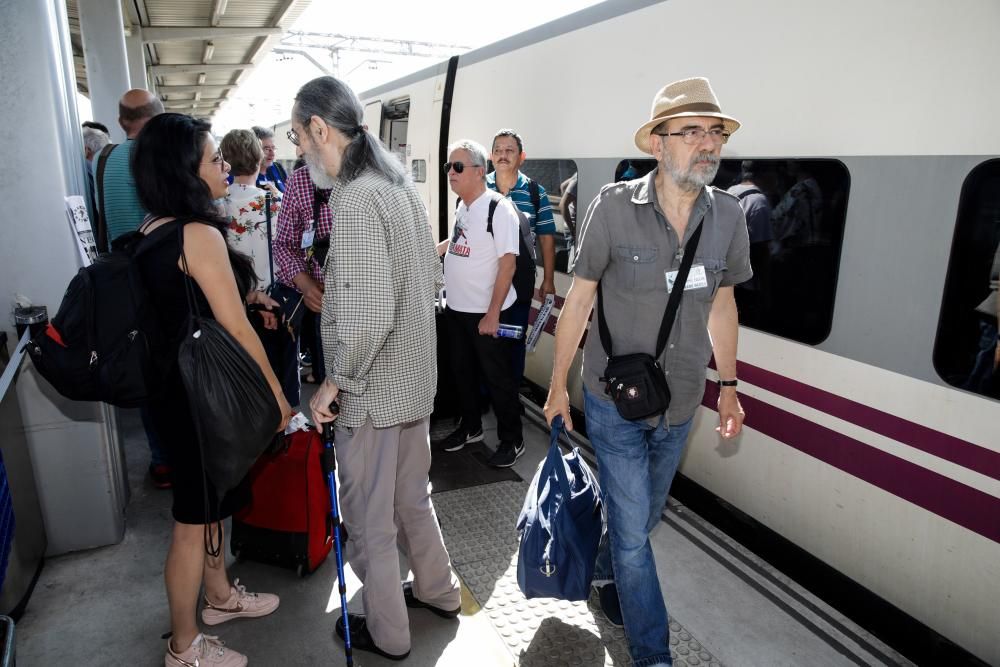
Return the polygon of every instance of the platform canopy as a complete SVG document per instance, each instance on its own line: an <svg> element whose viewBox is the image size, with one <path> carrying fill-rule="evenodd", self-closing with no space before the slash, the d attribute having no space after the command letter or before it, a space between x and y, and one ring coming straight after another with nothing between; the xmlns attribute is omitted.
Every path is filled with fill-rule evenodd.
<svg viewBox="0 0 1000 667"><path fill-rule="evenodd" d="M132 87L146 87L159 94L167 109L210 119L221 104L278 42L308 6L312 0L121 0L123 29L130 46L130 55L141 51L145 67L139 70L132 64ZM79 92L90 95L86 70L78 0L66 0Z"/></svg>

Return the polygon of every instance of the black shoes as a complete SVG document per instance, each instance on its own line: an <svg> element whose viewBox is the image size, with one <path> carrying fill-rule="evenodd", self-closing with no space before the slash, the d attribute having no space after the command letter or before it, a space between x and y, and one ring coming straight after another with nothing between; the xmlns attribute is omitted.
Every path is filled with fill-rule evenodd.
<svg viewBox="0 0 1000 667"><path fill-rule="evenodd" d="M366 619L365 615L348 613L350 628L350 636L352 649L371 652L391 660L400 661L408 657L410 650L403 654L390 654L376 646L366 624ZM343 640L344 634L343 618L338 616L335 626L337 635Z"/></svg>
<svg viewBox="0 0 1000 667"><path fill-rule="evenodd" d="M475 442L479 442L483 440L483 432L481 427L474 432L471 433L464 429L461 426L437 444L446 452L453 452L461 450L467 444Z"/></svg>
<svg viewBox="0 0 1000 667"><path fill-rule="evenodd" d="M407 607L414 608L425 608L442 618L452 619L458 616L461 611L461 607L451 610L447 610L424 602L417 599L413 593L411 580L402 583L404 598Z"/></svg>
<svg viewBox="0 0 1000 667"><path fill-rule="evenodd" d="M495 452L488 461L488 465L497 468L507 468L513 466L517 459L521 457L526 449L523 440L516 443L509 441L501 442L498 446Z"/></svg>
<svg viewBox="0 0 1000 667"><path fill-rule="evenodd" d="M599 601L600 608L610 623L619 628L623 628L623 620L616 583L610 583L603 586L598 589Z"/></svg>

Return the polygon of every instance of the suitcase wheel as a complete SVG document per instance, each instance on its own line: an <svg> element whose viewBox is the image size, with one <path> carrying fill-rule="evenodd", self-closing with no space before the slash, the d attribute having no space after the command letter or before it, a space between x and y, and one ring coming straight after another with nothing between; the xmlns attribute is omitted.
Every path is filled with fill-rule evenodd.
<svg viewBox="0 0 1000 667"><path fill-rule="evenodd" d="M305 563L299 563L296 569L296 573L299 578L305 577L308 573Z"/></svg>

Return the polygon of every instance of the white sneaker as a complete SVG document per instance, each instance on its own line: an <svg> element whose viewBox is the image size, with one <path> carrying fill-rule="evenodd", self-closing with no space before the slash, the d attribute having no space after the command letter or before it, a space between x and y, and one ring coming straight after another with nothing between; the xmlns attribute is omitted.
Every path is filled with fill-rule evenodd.
<svg viewBox="0 0 1000 667"><path fill-rule="evenodd" d="M215 636L199 634L192 643L184 652L177 653L172 650L170 639L167 644L167 650L164 661L165 667L244 667L249 663L246 656L224 646L224 643Z"/></svg>
<svg viewBox="0 0 1000 667"><path fill-rule="evenodd" d="M279 599L277 595L264 593L247 593L245 586L239 585L239 579L236 579L230 590L230 596L228 600L218 605L211 603L206 594L202 611L202 621L209 625L216 625L237 618L255 618L265 616L275 611L279 605Z"/></svg>

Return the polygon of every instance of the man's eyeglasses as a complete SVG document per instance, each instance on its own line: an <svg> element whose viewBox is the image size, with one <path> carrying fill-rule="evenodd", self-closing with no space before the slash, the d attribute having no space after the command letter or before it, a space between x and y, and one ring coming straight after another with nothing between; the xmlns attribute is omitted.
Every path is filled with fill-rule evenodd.
<svg viewBox="0 0 1000 667"><path fill-rule="evenodd" d="M660 136L680 136L685 144L690 145L695 145L701 143L707 134L711 138L712 142L718 145L726 144L731 133L726 132L721 128L712 128L708 130L698 127L686 128L678 132L666 133L656 132Z"/></svg>
<svg viewBox="0 0 1000 667"><path fill-rule="evenodd" d="M462 174L466 166L473 167L480 166L478 165L467 165L460 161L456 161L452 162L448 162L444 163L443 168L444 173L447 174L453 167L456 174Z"/></svg>
<svg viewBox="0 0 1000 667"><path fill-rule="evenodd" d="M224 169L225 160L221 151L217 151L210 162L202 162L202 164L208 164L217 165L220 169Z"/></svg>
<svg viewBox="0 0 1000 667"><path fill-rule="evenodd" d="M287 130L286 136L291 143L295 146L299 146L299 137L297 133L294 129Z"/></svg>

